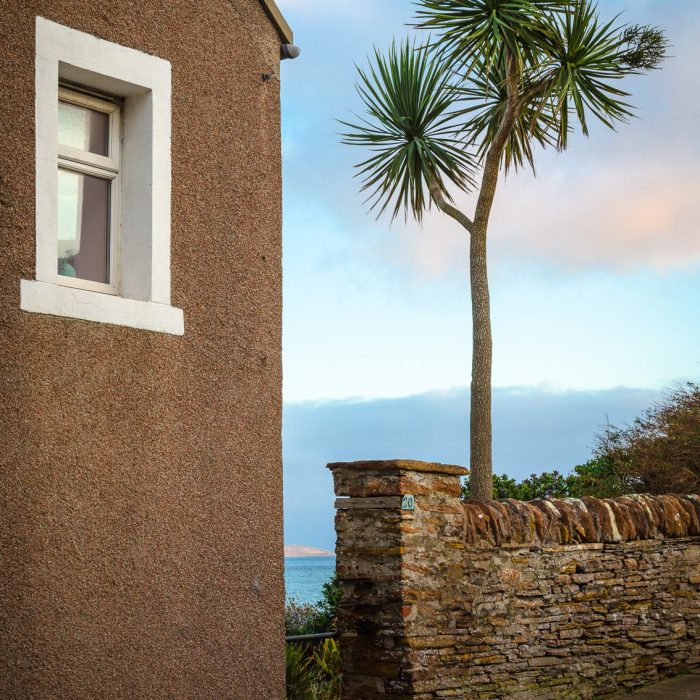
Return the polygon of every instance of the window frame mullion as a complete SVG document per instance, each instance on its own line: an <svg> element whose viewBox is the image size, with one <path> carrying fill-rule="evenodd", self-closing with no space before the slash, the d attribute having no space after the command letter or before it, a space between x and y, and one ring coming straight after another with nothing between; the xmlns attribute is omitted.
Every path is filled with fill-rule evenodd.
<svg viewBox="0 0 700 700"><path fill-rule="evenodd" d="M106 101L59 86L58 100L64 102L99 111L109 115L108 130L108 157L59 144L57 134L57 168L109 180L108 224L109 230L109 284L56 274L57 283L66 286L114 295L119 295L120 205L121 183L120 173L121 129L121 111L118 103Z"/></svg>

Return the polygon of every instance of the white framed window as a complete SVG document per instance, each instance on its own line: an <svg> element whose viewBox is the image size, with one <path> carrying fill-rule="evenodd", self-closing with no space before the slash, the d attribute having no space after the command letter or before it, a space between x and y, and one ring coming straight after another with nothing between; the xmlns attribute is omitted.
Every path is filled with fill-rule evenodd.
<svg viewBox="0 0 700 700"><path fill-rule="evenodd" d="M184 333L183 312L170 304L170 195L171 191L170 150L171 66L166 60L36 17L35 119L36 123L36 279L21 281L21 308L26 311L70 317L180 335Z"/></svg>
<svg viewBox="0 0 700 700"><path fill-rule="evenodd" d="M57 263L58 283L78 288L112 294L119 294L119 243L120 211L119 207L121 146L120 133L120 110L117 101L97 98L75 90L59 87L58 108Z"/></svg>

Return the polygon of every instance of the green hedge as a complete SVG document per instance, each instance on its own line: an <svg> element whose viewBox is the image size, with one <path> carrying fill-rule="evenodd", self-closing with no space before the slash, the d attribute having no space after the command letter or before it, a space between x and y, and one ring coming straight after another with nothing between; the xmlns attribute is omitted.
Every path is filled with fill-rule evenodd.
<svg viewBox="0 0 700 700"><path fill-rule="evenodd" d="M600 456L575 467L570 475L564 475L556 470L532 475L520 482L506 475L494 475L493 498L498 499L511 498L525 501L535 499L591 496L596 497L613 497L636 491L638 486L635 479L619 474L610 460L604 456ZM462 485L462 498L467 501L472 497L468 476Z"/></svg>

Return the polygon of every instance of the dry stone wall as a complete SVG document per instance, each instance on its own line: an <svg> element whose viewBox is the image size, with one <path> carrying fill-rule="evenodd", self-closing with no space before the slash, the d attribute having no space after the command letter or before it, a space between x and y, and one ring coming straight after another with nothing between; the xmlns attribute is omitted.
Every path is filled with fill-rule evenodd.
<svg viewBox="0 0 700 700"><path fill-rule="evenodd" d="M406 461L331 464L336 488L337 571L344 595L338 612L346 699L355 700L387 697L420 698L600 698L700 666L700 498L671 496L519 502L463 503L459 500L461 467ZM415 496L415 510L402 510L402 495Z"/></svg>

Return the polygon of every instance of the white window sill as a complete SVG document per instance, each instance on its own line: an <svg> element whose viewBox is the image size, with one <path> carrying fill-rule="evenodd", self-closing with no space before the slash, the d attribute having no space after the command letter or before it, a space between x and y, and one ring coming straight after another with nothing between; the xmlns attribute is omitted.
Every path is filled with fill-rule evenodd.
<svg viewBox="0 0 700 700"><path fill-rule="evenodd" d="M39 281L21 280L21 309L25 311L73 318L117 325L177 335L184 335L184 319L182 310L165 304L136 300Z"/></svg>

